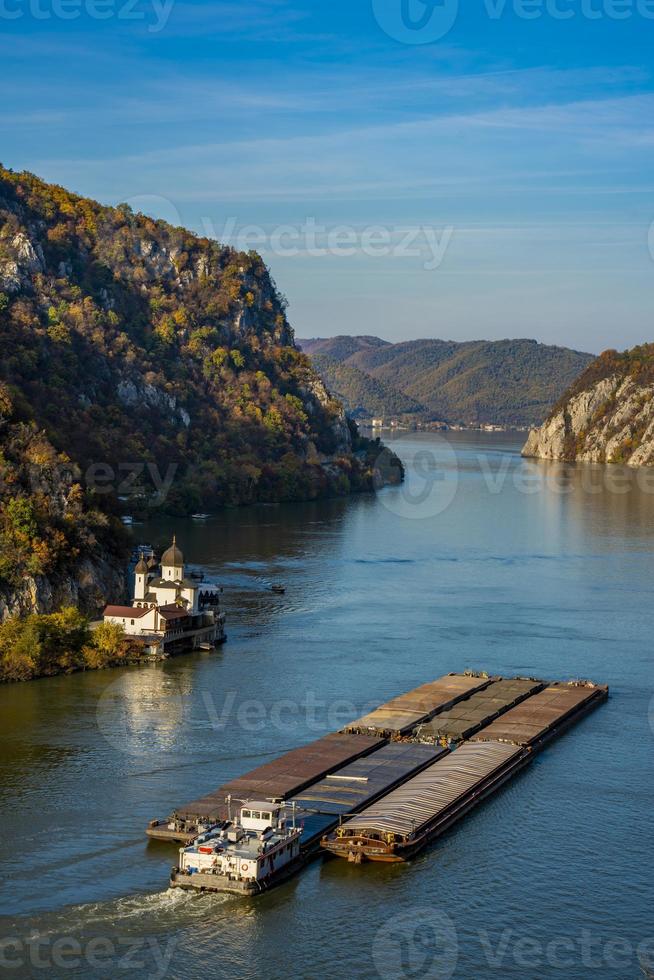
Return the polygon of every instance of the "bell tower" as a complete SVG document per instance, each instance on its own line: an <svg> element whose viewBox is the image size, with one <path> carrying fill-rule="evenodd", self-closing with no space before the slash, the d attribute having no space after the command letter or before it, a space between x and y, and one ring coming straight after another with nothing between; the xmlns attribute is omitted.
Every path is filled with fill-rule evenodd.
<svg viewBox="0 0 654 980"><path fill-rule="evenodd" d="M135 582L134 601L144 601L147 591L149 568L142 553L140 559L135 568Z"/></svg>

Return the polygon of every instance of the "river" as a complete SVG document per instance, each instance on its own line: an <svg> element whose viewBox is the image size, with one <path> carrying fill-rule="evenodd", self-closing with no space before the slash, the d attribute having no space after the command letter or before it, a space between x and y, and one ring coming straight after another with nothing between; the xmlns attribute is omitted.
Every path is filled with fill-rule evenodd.
<svg viewBox="0 0 654 980"><path fill-rule="evenodd" d="M654 475L609 468L521 461L519 435L458 433L448 435L399 433L391 443L408 467L407 483L367 496L304 505L268 506L223 512L205 523L156 519L134 530L135 538L165 545L174 531L188 561L224 584L229 640L219 652L188 655L163 664L53 678L0 689L0 974L15 977L253 978L430 977L448 978L637 977L654 958L652 814L654 810L654 668ZM368 707L447 672L467 668L561 679L588 677L611 685L611 700L551 747L512 783L409 865L353 867L335 860L313 863L300 877L257 900L191 895L165 887L176 848L145 841L146 821L291 748L339 727ZM286 583L285 596L269 592L272 580Z"/></svg>

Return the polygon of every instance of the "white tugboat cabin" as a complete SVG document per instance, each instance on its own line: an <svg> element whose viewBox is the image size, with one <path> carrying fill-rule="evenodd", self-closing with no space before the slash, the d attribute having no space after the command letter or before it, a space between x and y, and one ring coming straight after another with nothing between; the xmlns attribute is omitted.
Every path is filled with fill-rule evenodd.
<svg viewBox="0 0 654 980"><path fill-rule="evenodd" d="M134 571L134 594L131 606L108 605L104 611L104 621L121 625L129 636L141 639L148 652L166 655L180 649L213 645L224 640L224 616L220 611L220 587L186 577L184 557L174 538L171 545L162 556L160 565L151 557L148 562L142 553Z"/></svg>
<svg viewBox="0 0 654 980"><path fill-rule="evenodd" d="M179 867L173 869L170 886L203 891L224 891L244 895L255 895L286 879L296 870L301 860L300 843L303 829L295 827L294 812L289 822L287 815L288 805L266 801L250 801L242 807L236 820L211 829L197 838L192 845L180 849Z"/></svg>

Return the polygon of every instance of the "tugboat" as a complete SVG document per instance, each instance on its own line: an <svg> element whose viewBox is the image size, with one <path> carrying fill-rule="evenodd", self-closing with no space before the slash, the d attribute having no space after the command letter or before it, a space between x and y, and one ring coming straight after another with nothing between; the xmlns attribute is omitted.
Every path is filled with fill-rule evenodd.
<svg viewBox="0 0 654 980"><path fill-rule="evenodd" d="M285 804L256 801L249 801L241 807L238 818L213 827L202 834L190 845L180 849L179 866L172 869L170 885L174 887L201 891L226 892L246 896L255 896L289 878L303 864L300 850L301 828L296 828L294 810L291 825L287 824Z"/></svg>

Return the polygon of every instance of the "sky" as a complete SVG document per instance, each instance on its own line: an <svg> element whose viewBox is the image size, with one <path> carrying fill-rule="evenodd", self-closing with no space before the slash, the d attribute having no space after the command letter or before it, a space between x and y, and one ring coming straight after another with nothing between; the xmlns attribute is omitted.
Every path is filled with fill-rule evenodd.
<svg viewBox="0 0 654 980"><path fill-rule="evenodd" d="M228 243L261 251L289 305L289 318L299 337L370 334L394 341L430 336L456 340L528 337L592 352L654 340L651 310L654 297L654 0L315 0L217 0L0 0L0 161L109 204L123 203Z"/></svg>

